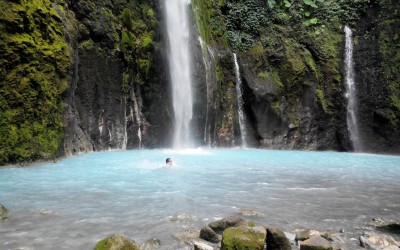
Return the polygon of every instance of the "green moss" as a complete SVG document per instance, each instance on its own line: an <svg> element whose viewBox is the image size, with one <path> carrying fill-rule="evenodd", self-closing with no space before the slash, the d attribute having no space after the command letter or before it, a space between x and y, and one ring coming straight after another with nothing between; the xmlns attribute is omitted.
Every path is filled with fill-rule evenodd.
<svg viewBox="0 0 400 250"><path fill-rule="evenodd" d="M149 73L150 65L150 61L145 59L140 59L139 61L138 59L139 65L139 67L142 72L147 75Z"/></svg>
<svg viewBox="0 0 400 250"><path fill-rule="evenodd" d="M110 250L114 249L129 250L140 250L140 247L133 241L125 237L118 235L112 235L98 242L94 248L94 250Z"/></svg>
<svg viewBox="0 0 400 250"><path fill-rule="evenodd" d="M87 40L79 44L79 49L86 50L91 50L95 48L95 46L94 42L90 39L88 40Z"/></svg>
<svg viewBox="0 0 400 250"><path fill-rule="evenodd" d="M224 230L223 235L223 239L222 250L248 249L256 250L260 250L264 249L265 237L266 237L265 233L256 232L246 227L240 226L242 227L234 227Z"/></svg>
<svg viewBox="0 0 400 250"><path fill-rule="evenodd" d="M144 83L149 76L149 72L152 66L153 56L155 45L155 40L154 42L155 34L154 30L158 23L156 19L154 11L151 7L151 5L145 2L141 3L135 2L128 5L128 7L124 8L119 19L122 26L122 30L120 44L120 48L124 55L124 59L126 63L127 67L124 71L135 75L130 76L134 81L134 83ZM124 84L122 91L124 92L128 89Z"/></svg>
<svg viewBox="0 0 400 250"><path fill-rule="evenodd" d="M0 92L2 97L0 110L2 114L0 118L2 124L0 133L1 149L0 164L23 161L41 158L50 158L56 156L63 137L62 111L63 107L61 95L68 87L68 78L71 59L67 51L63 31L64 30L61 19L53 8L50 0L41 1L35 0L31 1L21 0L19 1L1 1L0 36L0 51L2 55L0 62Z"/></svg>
<svg viewBox="0 0 400 250"><path fill-rule="evenodd" d="M274 101L276 102L272 102L271 106L275 111L276 113L280 113L280 108L281 104L280 101Z"/></svg>
<svg viewBox="0 0 400 250"><path fill-rule="evenodd" d="M396 37L398 37L398 34L394 35L390 33L386 30L382 30L379 37L380 51L382 56L383 80L389 87L389 93L391 102L393 109L399 112L400 110L400 52L397 44ZM390 24L385 23L389 26Z"/></svg>
<svg viewBox="0 0 400 250"><path fill-rule="evenodd" d="M271 67L271 70L269 71L264 71L259 73L258 76L260 78L267 81L271 81L274 83L278 90L283 90L284 86L283 83L280 78L279 73L278 71L274 70L275 69Z"/></svg>
<svg viewBox="0 0 400 250"><path fill-rule="evenodd" d="M199 31L200 35L207 44L213 45L218 44L228 48L228 43L227 39L225 19L224 18L219 11L220 7L224 5L224 0L195 0L191 2L197 27Z"/></svg>
<svg viewBox="0 0 400 250"><path fill-rule="evenodd" d="M301 47L297 46L297 42L291 39L287 39L286 41L285 39L285 49L288 66L287 64L287 70L291 71L292 72L294 77L296 77L306 71L307 67L304 60L303 61L302 53L299 53L299 51L303 51Z"/></svg>
<svg viewBox="0 0 400 250"><path fill-rule="evenodd" d="M330 110L329 110L327 102L324 95L324 91L321 89L316 88L318 89L315 90L317 95L318 99L319 100L322 107L322 108L326 114L330 114Z"/></svg>

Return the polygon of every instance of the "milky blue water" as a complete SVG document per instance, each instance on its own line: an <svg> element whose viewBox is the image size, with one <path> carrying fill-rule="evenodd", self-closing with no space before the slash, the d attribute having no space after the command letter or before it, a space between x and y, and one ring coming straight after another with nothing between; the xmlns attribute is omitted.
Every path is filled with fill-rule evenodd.
<svg viewBox="0 0 400 250"><path fill-rule="evenodd" d="M0 249L14 249L24 247L30 249L92 249L99 240L113 233L125 234L140 244L153 237L159 238L163 245L162 249L179 249L178 242L172 234L188 229L199 229L212 221L234 214L239 214L244 209L257 212L257 216L242 216L262 225L275 225L292 234L296 229L339 230L343 229L349 238L355 237L364 230L371 229L368 225L372 218L400 218L400 157L364 154L259 150L212 150L200 149L183 151L155 150L100 152L66 158L55 163L46 163L24 168L8 167L0 168L0 203L9 209L13 217L0 225ZM173 168L165 168L165 160L168 156L174 159Z"/></svg>

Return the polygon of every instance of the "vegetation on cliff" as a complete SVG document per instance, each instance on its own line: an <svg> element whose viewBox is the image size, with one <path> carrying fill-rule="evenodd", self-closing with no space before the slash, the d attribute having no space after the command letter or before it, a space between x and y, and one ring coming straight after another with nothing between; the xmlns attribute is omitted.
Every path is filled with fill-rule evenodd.
<svg viewBox="0 0 400 250"><path fill-rule="evenodd" d="M36 0L30 1L26 0L12 1L1 0L0 5L0 140L0 165L9 162L15 162L45 158L50 158L56 156L63 137L62 108L61 94L68 88L68 75L71 59L66 49L66 43L64 39L63 28L60 17L56 12L50 0L40 1Z"/></svg>
<svg viewBox="0 0 400 250"><path fill-rule="evenodd" d="M137 74L128 77L133 77L137 83L144 83L148 76L153 58L155 42L154 41L156 35L155 31L158 23L155 17L155 13L151 5L147 3L147 0L142 2L134 2L126 6L122 11L119 18L122 25L120 44L120 48L124 55L124 59L130 69Z"/></svg>
<svg viewBox="0 0 400 250"><path fill-rule="evenodd" d="M307 143L311 145L310 149L327 148L318 144L318 139L334 141L346 137L345 104L344 84L342 79L343 49L343 29L345 25L355 28L361 18L371 9L381 8L382 13L391 13L390 8L397 4L389 1L353 0L302 0L298 1L286 0L251 0L245 1L221 0L209 0L204 2L196 1L192 2L201 35L208 44L216 48L229 49L239 54L244 79L252 90L253 95L248 92L245 101L254 126L269 126L255 120L263 120L256 111L261 102L267 104L267 109L271 109L274 115L268 118L269 123L275 122L283 128L275 127L264 130L272 130L269 140L278 135L285 137L293 136L296 140L313 137L310 141L296 147L302 148L307 147ZM388 55L397 55L396 46L397 36L389 36L398 22L398 14L396 10L391 16L384 15L385 23L381 25L380 42L382 58L387 58L382 65L389 90L392 107L383 113L395 125L398 119L399 96L397 76L397 56ZM347 143L338 141L329 146L331 149L350 150L346 145L343 149L342 145ZM266 139L259 131L254 136L260 140ZM219 91L228 94L230 87ZM228 86L224 84L218 84L220 89ZM292 131L293 125L297 131L294 136ZM230 79L225 74L222 79ZM265 115L264 110L258 113ZM309 132L313 135L306 136Z"/></svg>
<svg viewBox="0 0 400 250"><path fill-rule="evenodd" d="M394 128L400 128L400 49L399 45L400 41L400 3L398 2L391 4L384 2L382 5L382 12L381 12L379 28L380 32L379 41L380 53L382 57L382 64L383 82L388 86L390 102L392 106L385 110L383 115L388 119Z"/></svg>

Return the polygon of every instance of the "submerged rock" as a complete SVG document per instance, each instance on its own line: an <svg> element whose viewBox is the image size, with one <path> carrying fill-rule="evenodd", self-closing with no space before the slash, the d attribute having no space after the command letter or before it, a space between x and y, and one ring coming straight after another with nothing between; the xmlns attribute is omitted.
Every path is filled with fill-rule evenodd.
<svg viewBox="0 0 400 250"><path fill-rule="evenodd" d="M189 229L187 230L173 234L173 237L180 242L181 245L193 245L194 242L199 239L199 231L193 230L194 229Z"/></svg>
<svg viewBox="0 0 400 250"><path fill-rule="evenodd" d="M130 239L125 236L119 235L112 235L98 242L94 249L95 250L140 250L140 249L139 245L135 243L136 242Z"/></svg>
<svg viewBox="0 0 400 250"><path fill-rule="evenodd" d="M400 234L400 221L388 220L383 219L379 218L375 218L370 224L380 230L389 232L391 233Z"/></svg>
<svg viewBox="0 0 400 250"><path fill-rule="evenodd" d="M161 245L161 241L159 239L155 238L152 238L148 240L141 246L141 250L152 250L157 248Z"/></svg>
<svg viewBox="0 0 400 250"><path fill-rule="evenodd" d="M0 204L0 223L4 220L8 219L9 217L10 219L10 214L7 208Z"/></svg>
<svg viewBox="0 0 400 250"><path fill-rule="evenodd" d="M266 237L266 229L260 226L255 227L245 226L240 226L238 227L231 227L227 229L223 232L223 235L221 247L222 250L247 249L256 250L263 250L264 248Z"/></svg>
<svg viewBox="0 0 400 250"><path fill-rule="evenodd" d="M196 220L197 219L193 216L189 214L175 214L177 215L168 216L167 219L174 222L188 222Z"/></svg>
<svg viewBox="0 0 400 250"><path fill-rule="evenodd" d="M246 216L262 216L263 214L255 210L246 208L241 208L243 209L238 209L238 214Z"/></svg>

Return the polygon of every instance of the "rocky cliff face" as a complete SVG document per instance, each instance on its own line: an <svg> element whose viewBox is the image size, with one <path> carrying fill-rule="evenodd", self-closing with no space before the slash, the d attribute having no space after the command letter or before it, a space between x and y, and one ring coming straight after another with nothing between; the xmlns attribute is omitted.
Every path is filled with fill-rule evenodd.
<svg viewBox="0 0 400 250"><path fill-rule="evenodd" d="M359 112L359 118L363 150L369 152L392 153L400 153L400 147L400 60L400 51L398 46L400 34L400 4L396 2L391 3L383 3L372 6L356 25L355 48L355 57L356 83L358 92Z"/></svg>
<svg viewBox="0 0 400 250"><path fill-rule="evenodd" d="M165 146L168 142L171 114L169 106L169 98L163 65L164 65L160 41L159 25L156 21L159 9L155 5L139 2L132 4L123 1L112 3L108 1L70 1L66 7L75 15L78 32L78 39L75 43L75 52L73 78L72 84L68 94L66 113L66 134L64 142L64 151L66 155L95 150L122 149Z"/></svg>
<svg viewBox="0 0 400 250"><path fill-rule="evenodd" d="M251 146L266 148L353 151L347 127L344 70L344 40L343 27L348 24L356 31L355 46L356 81L360 108L358 113L364 150L370 152L398 152L399 114L398 62L396 46L399 18L397 10L397 3L360 1L356 3L346 2L327 2L319 6L308 6L301 2L295 3L289 8L278 3L273 7L256 0L241 2L208 0L210 1L194 1L193 8L197 16L197 24L209 50L213 51L217 55L225 54L232 49L238 53L244 92L244 109L251 126L249 139ZM230 101L221 95L216 102L219 109L215 106L209 113L214 114L219 113L226 117L212 126L224 139L215 137L215 145L240 145L238 128L237 109L235 99L229 106ZM212 66L217 79L224 79L220 85L216 79L212 87L212 96L223 92L227 98L236 83L233 76L233 68L227 57L214 59L217 66Z"/></svg>

